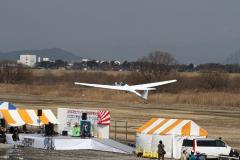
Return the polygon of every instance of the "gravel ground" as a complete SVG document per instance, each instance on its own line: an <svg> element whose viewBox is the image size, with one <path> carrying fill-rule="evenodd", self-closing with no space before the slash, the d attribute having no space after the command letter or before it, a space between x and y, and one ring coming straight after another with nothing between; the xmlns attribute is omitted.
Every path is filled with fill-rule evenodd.
<svg viewBox="0 0 240 160"><path fill-rule="evenodd" d="M4 144L0 143L0 149L6 149L11 148L12 145L8 144Z"/></svg>
<svg viewBox="0 0 240 160"><path fill-rule="evenodd" d="M13 148L7 149L1 149L0 152L0 159L21 160L140 160L138 159L144 160L148 160L143 158L138 158L132 155L117 154L117 153L104 152L85 150L65 151L53 151L29 148L24 147L26 148L11 149Z"/></svg>

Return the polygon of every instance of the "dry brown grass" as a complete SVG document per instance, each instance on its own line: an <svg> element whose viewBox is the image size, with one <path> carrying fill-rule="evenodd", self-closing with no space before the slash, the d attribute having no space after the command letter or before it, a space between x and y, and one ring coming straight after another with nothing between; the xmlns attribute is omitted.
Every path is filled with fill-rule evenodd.
<svg viewBox="0 0 240 160"><path fill-rule="evenodd" d="M81 73L83 72L88 73L101 73L109 75L111 75L115 76L120 74L127 75L131 74L131 72L129 71L121 71L123 72L115 71L86 71L72 70L68 70L52 69L48 70L44 69L32 69L33 76L43 76L49 74L60 77L66 75L66 74Z"/></svg>
<svg viewBox="0 0 240 160"><path fill-rule="evenodd" d="M159 94L155 94L150 97L150 101L157 101L158 98L161 104L184 104L197 105L201 105L220 106L218 105L225 106L229 106L240 107L240 93L220 92L213 91L211 92L186 92L175 94L171 94L167 93L158 95Z"/></svg>
<svg viewBox="0 0 240 160"><path fill-rule="evenodd" d="M122 102L120 101L135 103L142 103L144 102L133 94L120 91L116 91L100 89L88 88L83 88L78 86L70 85L71 86L65 85L22 85L0 84L0 93L7 93L27 95L39 95L59 97L71 97L87 99L106 100L117 101ZM155 104L182 104L199 105L222 106L227 106L240 107L240 93L224 92L210 91L212 92L191 92L169 93L150 93L148 103Z"/></svg>
<svg viewBox="0 0 240 160"><path fill-rule="evenodd" d="M195 121L209 132L210 137L217 137L221 136L232 146L240 149L239 125L240 123L240 84L239 82L240 78L239 74L230 75L230 78L234 78L227 90L213 90L201 89L200 87L195 89L196 85L200 86L197 78L200 74L196 73L192 74L183 72L183 76L187 76L187 79L179 79L178 83L164 87L160 87L162 93L158 94L150 91L149 104L144 104L142 100L135 96L134 94L117 91L82 87L73 85L74 80L80 80L84 82L95 81L101 83L110 83L116 80L124 81L128 78L120 75L127 75L130 73L106 72L102 73L96 72L82 73L79 75L72 71L56 71L38 70L34 73L37 80L32 83L16 84L0 84L0 96L2 101L9 101L14 103L21 107L36 108L50 108L56 113L57 107L67 107L87 109L106 109L110 111L113 120L127 120L129 123L128 131L130 131L129 140L135 141L135 129L153 117L161 117L191 119ZM131 75L129 82L134 84L141 83L138 78ZM122 130L119 136L124 140L124 134ZM63 79L67 76L73 76L68 79ZM111 136L114 129L112 128ZM109 79L109 77L114 79Z"/></svg>

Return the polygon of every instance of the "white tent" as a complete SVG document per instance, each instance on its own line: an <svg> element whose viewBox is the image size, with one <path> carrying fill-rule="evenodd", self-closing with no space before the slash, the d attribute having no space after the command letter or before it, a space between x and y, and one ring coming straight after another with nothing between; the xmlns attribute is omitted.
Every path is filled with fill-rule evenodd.
<svg viewBox="0 0 240 160"><path fill-rule="evenodd" d="M139 128L137 130L136 141L136 145L137 151L141 150L141 152L144 152L144 155L150 157L154 155L157 155L157 146L160 140L162 141L165 146L166 155L164 155L168 158L174 158L179 159L181 154L181 146L184 138L189 137L195 138L198 137L205 137L209 134L206 131L191 120L175 119L153 118L152 119Z"/></svg>
<svg viewBox="0 0 240 160"><path fill-rule="evenodd" d="M15 107L12 103L8 102L0 102L0 110L16 110L16 105Z"/></svg>

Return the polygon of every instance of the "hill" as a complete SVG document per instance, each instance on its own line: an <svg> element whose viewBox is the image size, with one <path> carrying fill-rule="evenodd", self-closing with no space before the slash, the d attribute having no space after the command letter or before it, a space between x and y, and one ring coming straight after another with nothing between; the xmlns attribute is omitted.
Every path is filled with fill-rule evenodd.
<svg viewBox="0 0 240 160"><path fill-rule="evenodd" d="M72 53L62 49L58 48L50 48L50 49L32 50L24 50L8 52L0 52L0 60L14 60L14 61L18 60L20 55L23 54L33 54L42 57L48 57L53 60L61 59L69 62L72 61L78 61L82 58Z"/></svg>

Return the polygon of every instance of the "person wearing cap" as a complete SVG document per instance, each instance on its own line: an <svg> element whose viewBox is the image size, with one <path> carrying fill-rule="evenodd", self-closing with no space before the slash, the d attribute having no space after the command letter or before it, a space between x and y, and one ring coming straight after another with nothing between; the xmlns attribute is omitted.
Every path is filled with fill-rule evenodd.
<svg viewBox="0 0 240 160"><path fill-rule="evenodd" d="M165 146L164 145L160 139L158 146L158 160L161 160L159 159L164 160L164 154L166 154L165 150L164 149Z"/></svg>

